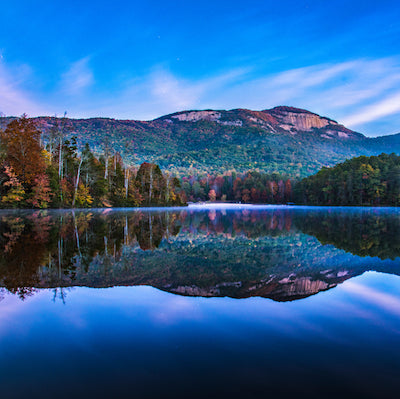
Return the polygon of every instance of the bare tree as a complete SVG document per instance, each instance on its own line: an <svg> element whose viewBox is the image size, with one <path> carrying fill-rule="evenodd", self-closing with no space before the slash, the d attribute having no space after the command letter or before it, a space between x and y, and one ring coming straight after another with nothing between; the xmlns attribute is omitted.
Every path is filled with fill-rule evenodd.
<svg viewBox="0 0 400 399"><path fill-rule="evenodd" d="M105 162L105 172L104 179L108 179L109 171L109 164L108 166L109 160L110 155L111 157L112 151L112 150L109 138L107 135L104 139L103 143Z"/></svg>

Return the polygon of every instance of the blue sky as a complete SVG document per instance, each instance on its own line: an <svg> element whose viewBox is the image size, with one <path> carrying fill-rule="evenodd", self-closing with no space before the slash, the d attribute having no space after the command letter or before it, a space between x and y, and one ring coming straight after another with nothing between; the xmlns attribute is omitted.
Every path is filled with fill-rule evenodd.
<svg viewBox="0 0 400 399"><path fill-rule="evenodd" d="M91 117L98 116L128 119L148 119L185 109L226 109L239 108L264 109L279 105L289 105L307 109L335 119L353 129L371 136L400 132L400 3L396 1L234 1L73 1L6 1L2 2L0 18L0 112L7 115L61 115L67 110L69 117Z"/></svg>

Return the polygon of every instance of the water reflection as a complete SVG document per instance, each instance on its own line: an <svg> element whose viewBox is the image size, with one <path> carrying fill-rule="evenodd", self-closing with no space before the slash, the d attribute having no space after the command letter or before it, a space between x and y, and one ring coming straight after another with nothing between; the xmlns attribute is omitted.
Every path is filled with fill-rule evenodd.
<svg viewBox="0 0 400 399"><path fill-rule="evenodd" d="M397 210L366 209L355 212L342 210L330 212L319 210L302 215L296 225L305 233L315 236L323 244L331 244L352 254L364 257L367 256L378 257L381 259L394 259L400 255L400 218Z"/></svg>
<svg viewBox="0 0 400 399"><path fill-rule="evenodd" d="M380 209L325 209L285 207L249 208L240 209L174 210L26 211L0 212L0 283L10 292L24 299L40 288L57 288L54 295L65 301L63 287L78 286L103 287L118 285L148 285L181 295L246 297L261 296L281 301L302 298L333 287L351 277L370 269L400 275L400 220L396 210Z"/></svg>

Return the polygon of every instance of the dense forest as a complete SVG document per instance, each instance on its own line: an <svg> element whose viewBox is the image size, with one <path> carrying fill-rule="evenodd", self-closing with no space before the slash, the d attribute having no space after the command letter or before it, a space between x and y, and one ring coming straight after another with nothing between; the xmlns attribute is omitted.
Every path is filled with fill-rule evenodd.
<svg viewBox="0 0 400 399"><path fill-rule="evenodd" d="M309 205L346 205L369 206L400 206L400 157L392 153L368 157L362 156L348 160L331 168L324 168L314 175L303 179L296 186L294 190L294 198L297 203Z"/></svg>
<svg viewBox="0 0 400 399"><path fill-rule="evenodd" d="M0 206L4 208L30 207L37 208L60 207L95 207L128 206L179 205L185 204L179 194L180 181L168 173L162 173L158 165L145 162L138 168L125 166L120 155L107 146L103 156L96 158L87 144L78 154L76 139L67 140L65 133L66 118L61 119L59 124L54 126L50 138L44 146L41 132L37 128L33 120L24 116L10 122L4 131L0 133Z"/></svg>

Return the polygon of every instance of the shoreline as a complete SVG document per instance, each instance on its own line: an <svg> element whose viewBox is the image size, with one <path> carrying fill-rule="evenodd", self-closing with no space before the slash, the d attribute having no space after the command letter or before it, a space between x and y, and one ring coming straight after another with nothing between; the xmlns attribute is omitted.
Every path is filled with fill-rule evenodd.
<svg viewBox="0 0 400 399"><path fill-rule="evenodd" d="M177 210L181 211L186 210L192 210L190 211L213 209L230 210L253 209L251 210L262 209L281 209L306 210L310 209L319 210L327 210L352 209L365 210L369 209L382 210L398 210L400 213L400 207L392 206L384 206L336 205L308 205L286 204L254 204L248 203L244 204L234 203L214 203L200 202L198 203L192 203L182 206L157 206L135 207L105 207L83 208L0 208L0 213L19 212L66 212L83 211L87 212L100 211L104 213L127 211L135 212L146 211L172 211Z"/></svg>

